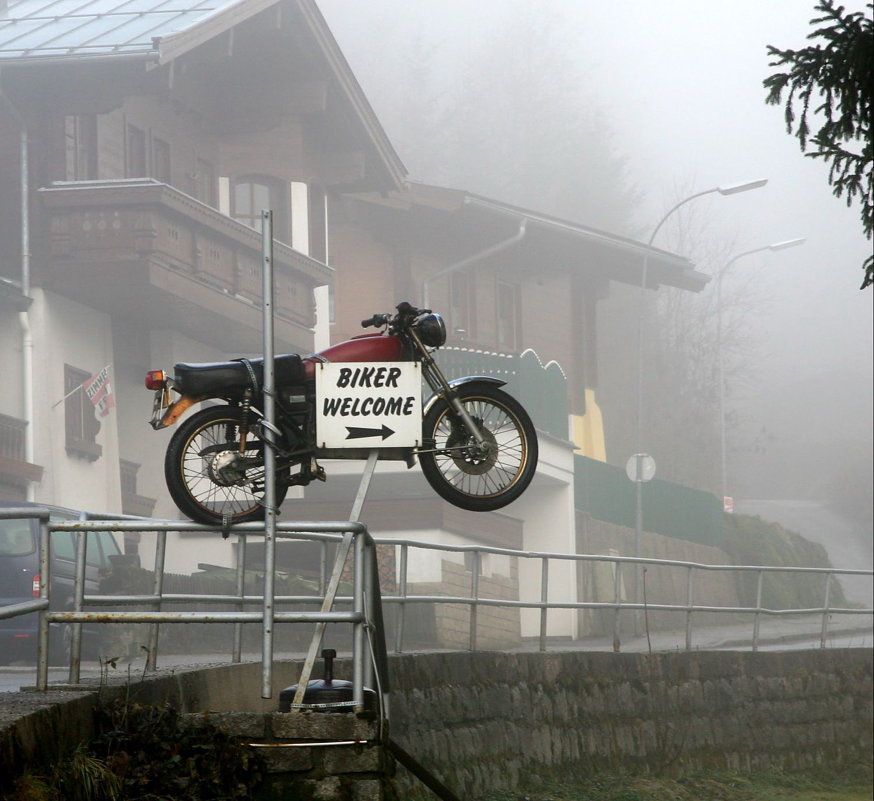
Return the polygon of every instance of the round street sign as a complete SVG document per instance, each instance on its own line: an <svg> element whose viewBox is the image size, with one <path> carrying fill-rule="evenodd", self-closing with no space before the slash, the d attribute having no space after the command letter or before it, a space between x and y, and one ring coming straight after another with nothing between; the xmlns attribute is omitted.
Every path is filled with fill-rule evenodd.
<svg viewBox="0 0 874 801"><path fill-rule="evenodd" d="M625 470L628 477L632 482L648 482L654 477L656 470L656 464L654 458L647 454L635 454L628 459Z"/></svg>

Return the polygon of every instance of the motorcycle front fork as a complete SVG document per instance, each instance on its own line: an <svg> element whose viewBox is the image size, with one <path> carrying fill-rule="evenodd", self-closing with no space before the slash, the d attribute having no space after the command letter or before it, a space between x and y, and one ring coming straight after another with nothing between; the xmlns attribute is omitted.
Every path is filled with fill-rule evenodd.
<svg viewBox="0 0 874 801"><path fill-rule="evenodd" d="M417 339L417 343L422 354L423 372L426 381L432 390L444 399L463 423L469 435L473 437L478 447L482 446L486 441L479 428L461 401L456 391L452 388L427 350Z"/></svg>

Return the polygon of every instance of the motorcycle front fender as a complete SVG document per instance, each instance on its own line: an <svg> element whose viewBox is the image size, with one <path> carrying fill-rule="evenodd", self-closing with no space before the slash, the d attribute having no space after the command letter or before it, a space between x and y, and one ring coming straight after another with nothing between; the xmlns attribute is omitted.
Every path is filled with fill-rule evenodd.
<svg viewBox="0 0 874 801"><path fill-rule="evenodd" d="M490 385L499 387L505 385L506 381L496 378L488 376L468 376L455 379L448 382L451 389L457 389L462 386L473 384L481 382ZM440 393L433 393L423 405L423 418L431 408L441 397Z"/></svg>

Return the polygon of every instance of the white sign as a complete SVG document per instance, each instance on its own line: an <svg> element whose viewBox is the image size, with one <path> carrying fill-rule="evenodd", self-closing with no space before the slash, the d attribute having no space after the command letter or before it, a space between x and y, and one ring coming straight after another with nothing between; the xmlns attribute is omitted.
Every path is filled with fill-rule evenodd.
<svg viewBox="0 0 874 801"><path fill-rule="evenodd" d="M339 448L414 447L420 445L422 424L421 373L419 362L383 362L378 363L320 363L316 374L317 442L321 448Z"/></svg>
<svg viewBox="0 0 874 801"><path fill-rule="evenodd" d="M649 481L654 477L656 469L655 459L647 454L634 454L628 460L626 464L626 473L630 481L637 483L644 483Z"/></svg>

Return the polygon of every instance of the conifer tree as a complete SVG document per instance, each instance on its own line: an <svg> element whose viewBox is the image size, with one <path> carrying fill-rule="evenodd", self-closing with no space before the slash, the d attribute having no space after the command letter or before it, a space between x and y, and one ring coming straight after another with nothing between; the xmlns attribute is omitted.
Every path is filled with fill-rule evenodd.
<svg viewBox="0 0 874 801"><path fill-rule="evenodd" d="M861 216L864 233L871 240L874 211L874 148L871 138L872 76L874 65L874 30L871 23L874 4L868 3L868 16L860 12L848 13L833 0L820 0L814 9L822 15L809 20L815 29L807 38L818 42L799 50L768 47L772 67L789 67L788 72L776 72L762 82L768 91L766 102L773 105L782 104L784 90L788 90L784 114L788 133L794 134L806 156L823 159L830 164L829 182L836 197L845 196L849 207L858 196L861 203ZM864 275L862 289L874 284L874 257L868 256L863 265ZM818 124L815 134L810 126Z"/></svg>

